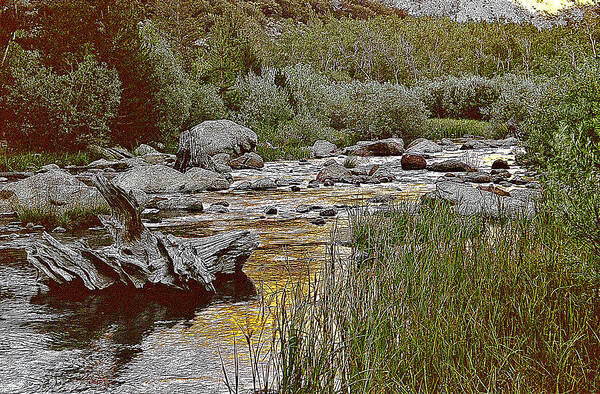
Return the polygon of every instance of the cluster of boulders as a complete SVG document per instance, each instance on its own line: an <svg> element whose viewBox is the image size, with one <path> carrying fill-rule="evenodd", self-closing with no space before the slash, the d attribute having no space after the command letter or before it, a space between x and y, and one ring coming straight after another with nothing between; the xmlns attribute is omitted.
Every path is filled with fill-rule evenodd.
<svg viewBox="0 0 600 394"><path fill-rule="evenodd" d="M255 151L259 139L252 130L228 120L205 121L181 134L177 155L161 153L164 146L160 144L140 145L132 153L120 147L106 148L95 146L89 148L102 158L82 167L71 166L61 169L54 165L46 166L36 173L14 173L0 174L0 182L9 182L0 192L0 211L13 212L20 209L51 210L58 212L80 209L109 208L92 184L93 173L102 173L116 185L133 195L140 204L151 210L185 210L199 212L205 209L200 198L193 193L225 190L240 191L263 191L286 187L293 191L301 190L300 182L282 178L272 179L265 177L233 183L232 170L261 170L265 162ZM458 159L432 160L433 154L445 151L513 147L517 141L513 138L502 140L488 140L469 138L460 146L445 138L437 142L422 138L415 139L406 148L402 138L389 138L375 141L360 141L354 145L341 149L329 141L319 140L310 149L314 158L331 158L323 164L315 178L306 187L332 186L338 183L355 185L394 182L402 171L427 171L444 173L439 184L441 189L428 197L455 201L459 197L465 201L472 201L481 194L486 203L499 196L514 198L497 186L508 187L527 184L533 190L540 186L523 177L511 174L509 164L503 160L495 160L490 172L478 171L475 165ZM396 156L402 159L384 164L362 165L363 157ZM213 212L227 211L227 207L214 203L207 209ZM479 190L464 183L491 184ZM509 207L522 207L517 200L506 200ZM269 215L278 214L275 208L264 211ZM334 158L340 155L346 156L346 160L340 162ZM309 165L305 160L298 165Z"/></svg>

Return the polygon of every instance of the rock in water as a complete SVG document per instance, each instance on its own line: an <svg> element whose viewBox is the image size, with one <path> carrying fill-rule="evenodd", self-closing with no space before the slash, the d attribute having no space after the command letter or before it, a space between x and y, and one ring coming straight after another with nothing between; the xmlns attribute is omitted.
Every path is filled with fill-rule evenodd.
<svg viewBox="0 0 600 394"><path fill-rule="evenodd" d="M108 206L96 188L89 187L72 175L62 170L51 169L47 171L7 185L0 192L0 210L7 212L24 209L31 210L64 213L76 210L93 210Z"/></svg>
<svg viewBox="0 0 600 394"><path fill-rule="evenodd" d="M418 138L409 145L406 153L421 155L427 153L435 153L442 152L442 147L436 143L432 141L428 140L424 138Z"/></svg>
<svg viewBox="0 0 600 394"><path fill-rule="evenodd" d="M261 156L255 153L251 152L250 153L246 153L234 159L229 161L229 166L233 169L260 169L264 167L264 162Z"/></svg>
<svg viewBox="0 0 600 394"><path fill-rule="evenodd" d="M324 158L333 156L337 150L337 146L329 141L323 140L319 140L314 143L312 148L313 156L316 158Z"/></svg>
<svg viewBox="0 0 600 394"><path fill-rule="evenodd" d="M404 152L404 141L400 138L390 138L376 141L359 141L356 145L348 147L344 150L344 155L355 156L360 156L364 157L371 156L401 156Z"/></svg>
<svg viewBox="0 0 600 394"><path fill-rule="evenodd" d="M406 154L402 156L401 162L402 170L421 170L426 168L427 164L425 159L422 155Z"/></svg>
<svg viewBox="0 0 600 394"><path fill-rule="evenodd" d="M491 168L494 169L509 169L510 167L507 161L500 159L498 159L494 161Z"/></svg>
<svg viewBox="0 0 600 394"><path fill-rule="evenodd" d="M226 153L236 157L244 153L253 151L256 147L258 139L257 135L250 129L235 123L229 120L217 120L213 121L206 121L180 134L179 147L177 154L176 168L181 171L194 167L199 167L210 169L210 160L212 156L222 153Z"/></svg>
<svg viewBox="0 0 600 394"><path fill-rule="evenodd" d="M435 163L428 166L427 169L431 171L438 172L473 172L477 170L472 167L461 161L453 159L449 159L439 163Z"/></svg>
<svg viewBox="0 0 600 394"><path fill-rule="evenodd" d="M192 193L204 191L216 191L228 189L231 185L229 181L225 177L218 173L200 168L192 168L185 173L185 175L188 179L182 188L183 192Z"/></svg>
<svg viewBox="0 0 600 394"><path fill-rule="evenodd" d="M147 193L174 193L180 191L188 181L189 177L174 169L163 165L148 165L144 166L137 166L126 172L117 175L113 180L115 185L127 191L135 189L143 191Z"/></svg>

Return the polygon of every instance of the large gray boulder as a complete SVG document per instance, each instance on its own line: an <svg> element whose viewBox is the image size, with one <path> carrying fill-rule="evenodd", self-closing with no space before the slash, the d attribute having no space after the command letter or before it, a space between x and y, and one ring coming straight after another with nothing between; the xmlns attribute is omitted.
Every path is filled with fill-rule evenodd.
<svg viewBox="0 0 600 394"><path fill-rule="evenodd" d="M318 174L316 180L322 183L328 181L337 182L352 183L353 176L350 170L346 168L342 165L336 162L331 162L322 169Z"/></svg>
<svg viewBox="0 0 600 394"><path fill-rule="evenodd" d="M225 177L218 173L208 170L200 168L192 168L185 173L185 175L188 179L183 187L183 192L192 193L204 191L212 191L225 190L229 188L231 184Z"/></svg>
<svg viewBox="0 0 600 394"><path fill-rule="evenodd" d="M438 153L443 151L443 148L435 142L422 138L418 138L409 145L406 151L407 154L411 154L420 155L428 153Z"/></svg>
<svg viewBox="0 0 600 394"><path fill-rule="evenodd" d="M404 152L404 141L400 138L390 138L376 141L360 141L355 145L348 147L344 150L344 155L361 156L365 157L370 156L401 156Z"/></svg>
<svg viewBox="0 0 600 394"><path fill-rule="evenodd" d="M337 146L329 141L323 140L319 140L314 143L312 149L312 153L315 158L324 158L334 156L337 150Z"/></svg>
<svg viewBox="0 0 600 394"><path fill-rule="evenodd" d="M247 152L251 152L255 150L258 140L256 133L246 127L237 124L229 120L216 120L212 121L206 121L180 134L179 147L177 154L176 168L181 171L194 167L199 167L210 169L210 158L215 155L223 153L229 154L233 157L239 156Z"/></svg>
<svg viewBox="0 0 600 394"><path fill-rule="evenodd" d="M9 212L24 210L34 210L44 212L64 213L76 210L93 210L108 207L106 202L96 188L88 186L72 175L62 170L52 169L13 183L7 184L0 192L0 211Z"/></svg>
<svg viewBox="0 0 600 394"><path fill-rule="evenodd" d="M145 144L142 144L134 150L134 154L137 156L153 155L157 155L161 153L154 148L150 146Z"/></svg>
<svg viewBox="0 0 600 394"><path fill-rule="evenodd" d="M189 180L188 176L168 166L158 164L156 165L138 166L119 174L113 179L113 183L127 191L135 189L143 191L147 193L174 193L180 191Z"/></svg>
<svg viewBox="0 0 600 394"><path fill-rule="evenodd" d="M523 215L528 216L534 215L536 211L535 204L540 195L533 192L527 194L523 193L517 197L501 196L486 190L477 189L467 184L449 181L444 181L436 183L436 190L426 195L424 199L439 200L447 201L453 205L456 213L467 216L472 215L482 215L492 217L497 217L502 215L515 216Z"/></svg>

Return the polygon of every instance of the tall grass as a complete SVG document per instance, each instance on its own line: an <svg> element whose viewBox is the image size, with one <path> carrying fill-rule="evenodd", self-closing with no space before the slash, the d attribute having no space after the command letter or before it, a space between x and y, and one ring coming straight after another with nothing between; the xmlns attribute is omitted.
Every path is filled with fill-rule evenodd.
<svg viewBox="0 0 600 394"><path fill-rule="evenodd" d="M57 227L62 227L68 230L73 230L91 227L100 224L100 220L98 219L98 215L104 215L109 213L109 208L100 206L93 208L87 208L81 207L72 209L65 212L60 212L51 208L28 208L20 207L16 209L17 217L22 223L31 223L43 225L46 229L53 229Z"/></svg>
<svg viewBox="0 0 600 394"><path fill-rule="evenodd" d="M476 120L464 119L435 118L427 120L427 130L423 136L430 139L455 138L460 138L467 135L480 136L490 139L495 139L504 138L507 132L506 128L500 127L493 127L489 122Z"/></svg>
<svg viewBox="0 0 600 394"><path fill-rule="evenodd" d="M597 392L600 388L600 338L599 259L589 245L566 236L562 224L543 211L534 219L518 218L492 220L479 217L459 217L452 213L448 206L423 206L417 214L402 209L376 214L359 214L353 218L354 253L352 258L332 258L308 293L296 291L293 302L279 308L277 326L281 392L306 393L322 392L383 393L410 392L570 392Z"/></svg>
<svg viewBox="0 0 600 394"><path fill-rule="evenodd" d="M0 154L0 171L22 171L31 170L35 171L48 164L56 164L60 166L75 165L86 165L98 158L91 153L79 151L74 153L36 153L32 152L4 153Z"/></svg>

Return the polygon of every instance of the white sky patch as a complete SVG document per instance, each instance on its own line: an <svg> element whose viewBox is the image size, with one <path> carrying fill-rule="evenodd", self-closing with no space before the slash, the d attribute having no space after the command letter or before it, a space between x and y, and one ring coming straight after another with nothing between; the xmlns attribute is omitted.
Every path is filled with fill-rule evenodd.
<svg viewBox="0 0 600 394"><path fill-rule="evenodd" d="M575 5L573 1L565 0L516 0L524 6L529 10L533 12L546 11L546 12L555 13L562 9L567 7L571 7ZM579 3L592 4L594 0L584 0Z"/></svg>

